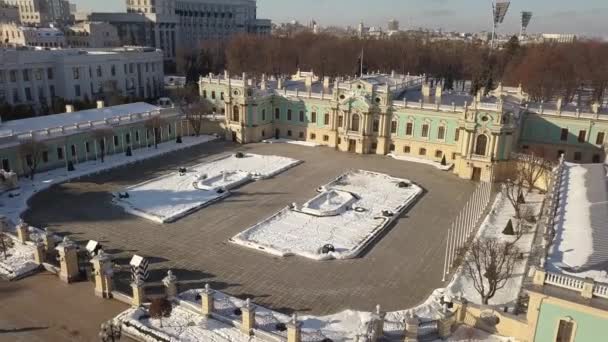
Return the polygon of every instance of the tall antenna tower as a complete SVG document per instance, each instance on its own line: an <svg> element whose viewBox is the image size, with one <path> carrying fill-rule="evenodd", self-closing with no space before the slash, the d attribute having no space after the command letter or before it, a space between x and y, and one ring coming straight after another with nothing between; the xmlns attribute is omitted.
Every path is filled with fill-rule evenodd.
<svg viewBox="0 0 608 342"><path fill-rule="evenodd" d="M493 24L491 44L491 49L495 48L494 47L494 43L496 35L496 31L499 24L503 23L505 17L508 11L510 4L511 0L493 0L492 4L493 16Z"/></svg>
<svg viewBox="0 0 608 342"><path fill-rule="evenodd" d="M527 32L526 32L531 20L533 13L528 11L524 11L522 12L521 13L521 22L520 37L524 37L525 36Z"/></svg>

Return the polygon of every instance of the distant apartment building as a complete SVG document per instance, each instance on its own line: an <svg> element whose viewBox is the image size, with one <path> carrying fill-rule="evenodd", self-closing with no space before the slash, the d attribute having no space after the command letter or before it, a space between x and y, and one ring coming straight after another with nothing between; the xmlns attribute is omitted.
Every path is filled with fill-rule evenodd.
<svg viewBox="0 0 608 342"><path fill-rule="evenodd" d="M121 46L121 44L116 27L110 24L102 22L85 22L65 27L65 33L68 46L74 48L104 48Z"/></svg>
<svg viewBox="0 0 608 342"><path fill-rule="evenodd" d="M2 45L14 47L24 46L48 48L62 48L66 46L66 39L64 34L61 30L52 27L48 28L42 28L22 26L14 24L0 24L0 40L2 41Z"/></svg>
<svg viewBox="0 0 608 342"><path fill-rule="evenodd" d="M549 34L545 33L541 35L541 41L544 42L568 43L572 43L572 42L576 41L576 35L572 34Z"/></svg>
<svg viewBox="0 0 608 342"><path fill-rule="evenodd" d="M17 5L19 10L20 20L23 24L34 26L46 26L50 24L54 24L63 25L69 23L71 19L70 13L69 2L64 0L17 0Z"/></svg>
<svg viewBox="0 0 608 342"><path fill-rule="evenodd" d="M35 109L51 105L54 98L62 98L68 101L105 100L114 95L148 98L153 98L161 95L164 79L164 74L162 53L156 48L131 48L97 49L54 49L50 50L38 49L0 49L0 103L32 105Z"/></svg>
<svg viewBox="0 0 608 342"><path fill-rule="evenodd" d="M15 5L6 1L0 0L0 23L19 23L20 21L19 12L19 8Z"/></svg>
<svg viewBox="0 0 608 342"><path fill-rule="evenodd" d="M271 20L257 19L256 0L126 0L127 13L92 13L90 17L91 21L105 21L117 27L122 44L149 45L163 50L166 60L175 61L178 49L189 48L198 46L200 42L209 39L224 39L238 33L249 33L265 35L271 34Z"/></svg>

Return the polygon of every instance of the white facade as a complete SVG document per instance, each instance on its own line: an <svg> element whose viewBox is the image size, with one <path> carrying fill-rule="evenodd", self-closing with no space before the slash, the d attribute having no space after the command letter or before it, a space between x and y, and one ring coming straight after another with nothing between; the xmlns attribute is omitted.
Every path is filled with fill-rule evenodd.
<svg viewBox="0 0 608 342"><path fill-rule="evenodd" d="M72 26L66 27L65 32L68 46L74 48L103 48L116 47L121 45L117 29L113 25L103 22L84 22Z"/></svg>
<svg viewBox="0 0 608 342"><path fill-rule="evenodd" d="M209 39L227 38L238 33L247 33L270 34L271 25L269 20L256 19L257 6L255 0L126 0L127 12L132 13L141 13L149 22L153 23L152 32L145 35L153 37L154 46L163 50L167 60L174 60L179 49L198 46L200 42Z"/></svg>
<svg viewBox="0 0 608 342"><path fill-rule="evenodd" d="M46 28L24 27L13 24L2 24L0 27L0 38L3 44L10 46L25 46L51 48L62 48L66 46L66 40L64 34L61 30L54 28Z"/></svg>
<svg viewBox="0 0 608 342"><path fill-rule="evenodd" d="M16 5L0 0L0 23L20 23L19 10Z"/></svg>
<svg viewBox="0 0 608 342"><path fill-rule="evenodd" d="M32 49L28 50L0 49L0 103L4 102L12 105L25 104L38 108L42 105L51 106L53 98L57 97L72 100L86 100L105 99L110 94L146 98L159 97L162 91L164 76L162 53L156 49L146 48L115 48L117 49L79 50L75 49L53 50Z"/></svg>

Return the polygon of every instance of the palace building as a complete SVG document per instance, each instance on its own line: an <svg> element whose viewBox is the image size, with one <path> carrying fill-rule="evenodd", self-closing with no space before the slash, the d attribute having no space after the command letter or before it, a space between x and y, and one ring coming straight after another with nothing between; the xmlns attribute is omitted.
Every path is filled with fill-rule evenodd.
<svg viewBox="0 0 608 342"><path fill-rule="evenodd" d="M235 78L228 75L201 77L199 83L201 97L212 103L215 111L225 113L227 138L244 144L262 141L271 138L282 138L313 142L343 151L364 154L381 154L453 165L453 172L461 177L476 180L488 180L493 176L499 179L505 175L512 153L524 150L533 151L555 159L563 152L569 158L581 162L603 161L605 157L604 137L608 129L608 116L602 115L600 106L593 106L593 113L568 112L566 106L561 106L564 110L550 109L550 104L540 106L527 104L527 96L519 89L499 86L487 96L470 96L466 91L444 91L441 84L424 76L375 74L352 79L338 78L330 82L329 78L320 79L311 72L299 72L288 79L262 77L257 80L246 76ZM457 84L456 89L464 89L464 84ZM565 128L566 140L562 137Z"/></svg>

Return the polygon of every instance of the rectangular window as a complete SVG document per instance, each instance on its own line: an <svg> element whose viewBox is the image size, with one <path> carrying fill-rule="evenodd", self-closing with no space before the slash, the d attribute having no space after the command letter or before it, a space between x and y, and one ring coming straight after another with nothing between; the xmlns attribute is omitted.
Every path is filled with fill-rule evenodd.
<svg viewBox="0 0 608 342"><path fill-rule="evenodd" d="M75 145L71 145L71 156L74 157L76 156L76 149Z"/></svg>
<svg viewBox="0 0 608 342"><path fill-rule="evenodd" d="M580 152L575 152L574 155L574 160L577 161L581 161L582 159L582 153Z"/></svg>
<svg viewBox="0 0 608 342"><path fill-rule="evenodd" d="M48 68L47 71L47 77L49 80L53 80L54 76L53 70L52 68Z"/></svg>
<svg viewBox="0 0 608 342"><path fill-rule="evenodd" d="M437 139L442 140L446 139L445 138L445 127L441 126L438 128L438 132Z"/></svg>
<svg viewBox="0 0 608 342"><path fill-rule="evenodd" d="M304 138L304 133L303 132L299 132L299 138L302 139Z"/></svg>
<svg viewBox="0 0 608 342"><path fill-rule="evenodd" d="M572 321L560 320L559 323L556 337L555 342L571 342L573 339L574 328L574 324Z"/></svg>
<svg viewBox="0 0 608 342"><path fill-rule="evenodd" d="M64 159L64 155L63 148L59 147L57 149L57 158L58 160L62 160Z"/></svg>
<svg viewBox="0 0 608 342"><path fill-rule="evenodd" d="M456 160L456 153L452 153L452 160Z"/></svg>
<svg viewBox="0 0 608 342"><path fill-rule="evenodd" d="M31 167L33 164L33 159L31 154L28 154L25 156L26 164L27 165Z"/></svg>
<svg viewBox="0 0 608 342"><path fill-rule="evenodd" d="M561 141L567 141L568 139L568 129L561 129L560 138Z"/></svg>
<svg viewBox="0 0 608 342"><path fill-rule="evenodd" d="M580 143L584 143L586 140L586 131L584 130L580 130L579 133L578 138L578 142Z"/></svg>
<svg viewBox="0 0 608 342"><path fill-rule="evenodd" d="M460 131L458 127L455 131L455 136L454 140L456 141L460 141L459 140Z"/></svg>
<svg viewBox="0 0 608 342"><path fill-rule="evenodd" d="M266 119L266 112L264 108L262 111L262 121L265 121Z"/></svg>
<svg viewBox="0 0 608 342"><path fill-rule="evenodd" d="M103 76L102 72L102 68L101 66L97 66L96 71L97 77L101 77Z"/></svg>
<svg viewBox="0 0 608 342"><path fill-rule="evenodd" d="M316 134L312 133L310 135L310 139L313 140L317 139L316 138Z"/></svg>
<svg viewBox="0 0 608 342"><path fill-rule="evenodd" d="M292 120L292 113L291 109L288 109L287 112L287 120L290 121Z"/></svg>
<svg viewBox="0 0 608 342"><path fill-rule="evenodd" d="M377 149L377 143L372 143L371 145L371 149L372 151L376 151Z"/></svg>
<svg viewBox="0 0 608 342"><path fill-rule="evenodd" d="M24 88L25 93L26 101L32 101L32 97L31 88L27 87Z"/></svg>
<svg viewBox="0 0 608 342"><path fill-rule="evenodd" d="M275 110L275 119L278 120L280 119L280 110L281 109L277 108Z"/></svg>
<svg viewBox="0 0 608 342"><path fill-rule="evenodd" d="M81 90L80 85L75 85L74 87L75 95L76 97L80 97L81 95Z"/></svg>
<svg viewBox="0 0 608 342"><path fill-rule="evenodd" d="M224 100L224 92L221 92L220 95L220 99L223 100Z"/></svg>
<svg viewBox="0 0 608 342"><path fill-rule="evenodd" d="M409 122L408 122L406 126L406 134L407 136L411 136L413 133L413 123Z"/></svg>
<svg viewBox="0 0 608 342"><path fill-rule="evenodd" d="M135 141L138 142L139 142L140 138L139 140L139 133L137 130L135 133Z"/></svg>
<svg viewBox="0 0 608 342"><path fill-rule="evenodd" d="M329 125L330 123L330 116L327 112L324 116L324 125Z"/></svg>
<svg viewBox="0 0 608 342"><path fill-rule="evenodd" d="M404 146L403 148L403 152L405 153L409 153L408 154L412 151L411 150L410 146Z"/></svg>
<svg viewBox="0 0 608 342"><path fill-rule="evenodd" d="M131 140L130 134L128 132L125 136L125 141L128 145L129 144L131 143L130 139ZM169 133L170 135L170 132Z"/></svg>
<svg viewBox="0 0 608 342"><path fill-rule="evenodd" d="M372 127L374 133L375 132L379 132L379 121L378 119L374 119Z"/></svg>
<svg viewBox="0 0 608 342"><path fill-rule="evenodd" d="M15 70L11 70L9 73L10 80L13 84L14 83L17 81L17 72Z"/></svg>
<svg viewBox="0 0 608 342"><path fill-rule="evenodd" d="M114 146L118 146L119 144L119 137L115 135L113 137Z"/></svg>
<svg viewBox="0 0 608 342"><path fill-rule="evenodd" d="M23 75L23 80L27 82L28 81L30 80L29 74L29 70L24 70L22 71Z"/></svg>
<svg viewBox="0 0 608 342"><path fill-rule="evenodd" d="M394 152L395 150L395 146L394 144L390 144L389 146L389 150L390 152Z"/></svg>
<svg viewBox="0 0 608 342"><path fill-rule="evenodd" d="M317 121L317 116L316 112L312 112L311 115L311 121L312 123L316 123Z"/></svg>
<svg viewBox="0 0 608 342"><path fill-rule="evenodd" d="M77 80L78 79L80 78L79 68L77 67L73 67L73 79Z"/></svg>
<svg viewBox="0 0 608 342"><path fill-rule="evenodd" d="M420 148L419 151L419 155L423 155L422 156L426 155L426 149L424 148Z"/></svg>
<svg viewBox="0 0 608 342"><path fill-rule="evenodd" d="M216 99L216 95L215 91L212 91L211 93L211 97L212 99Z"/></svg>
<svg viewBox="0 0 608 342"><path fill-rule="evenodd" d="M343 127L343 116L341 115L339 115L338 118L337 126L340 128L341 127Z"/></svg>
<svg viewBox="0 0 608 342"><path fill-rule="evenodd" d="M44 163L48 163L49 159L49 156L48 151L43 151L42 154L42 160Z"/></svg>
<svg viewBox="0 0 608 342"><path fill-rule="evenodd" d="M324 135L323 137L323 141L327 142L328 140L329 142L329 136L328 135Z"/></svg>
<svg viewBox="0 0 608 342"><path fill-rule="evenodd" d="M423 124L422 127L421 136L425 138L427 138L429 134L429 125L427 124Z"/></svg>
<svg viewBox="0 0 608 342"><path fill-rule="evenodd" d="M397 132L397 127L398 129L397 125L398 127L397 121L392 121L391 124L391 128L390 132L393 134L396 134Z"/></svg>
<svg viewBox="0 0 608 342"><path fill-rule="evenodd" d="M598 132L597 135L596 140L596 144L598 145L602 145L604 143L605 133L603 132Z"/></svg>
<svg viewBox="0 0 608 342"><path fill-rule="evenodd" d="M90 153L91 152L90 149L90 144L89 142L85 142L85 149L86 153Z"/></svg>
<svg viewBox="0 0 608 342"><path fill-rule="evenodd" d="M10 163L8 159L3 159L2 162L2 166L3 170L7 171L8 173L10 170Z"/></svg>
<svg viewBox="0 0 608 342"><path fill-rule="evenodd" d="M299 120L300 122L304 122L305 120L304 111L300 111L299 114Z"/></svg>
<svg viewBox="0 0 608 342"><path fill-rule="evenodd" d="M292 131L290 130L287 131L287 136L291 136L290 137L292 136Z"/></svg>
<svg viewBox="0 0 608 342"><path fill-rule="evenodd" d="M443 152L440 150L436 150L435 155L436 158L441 158L443 156Z"/></svg>

